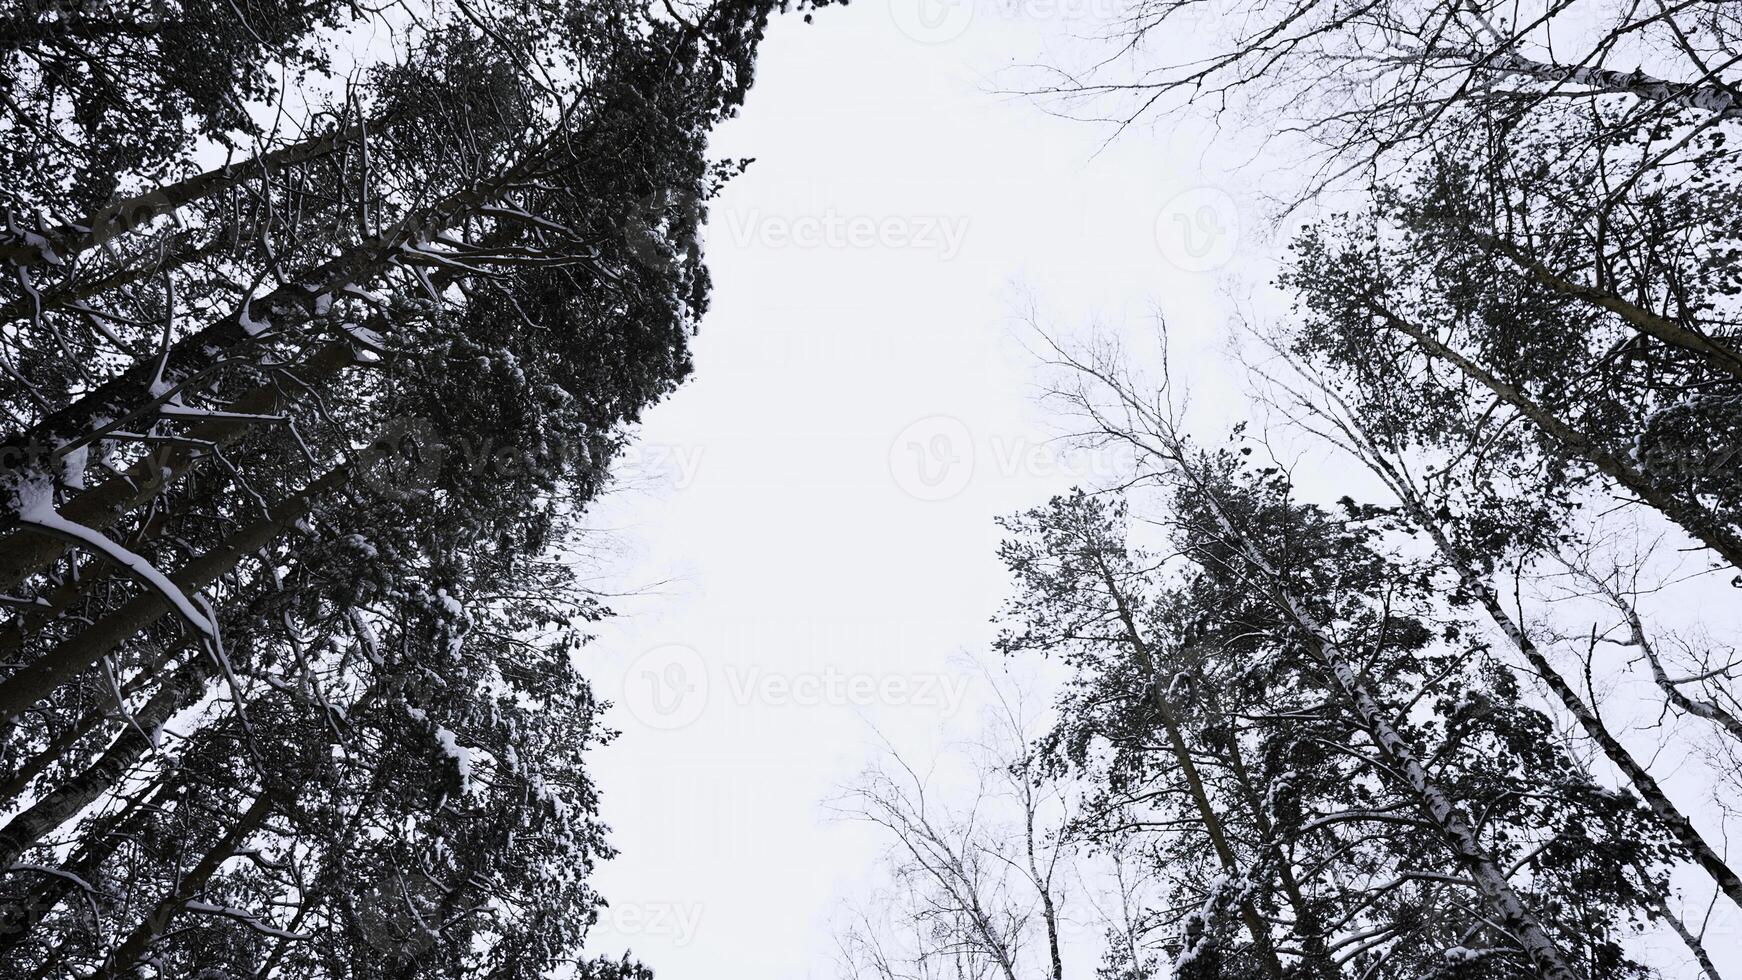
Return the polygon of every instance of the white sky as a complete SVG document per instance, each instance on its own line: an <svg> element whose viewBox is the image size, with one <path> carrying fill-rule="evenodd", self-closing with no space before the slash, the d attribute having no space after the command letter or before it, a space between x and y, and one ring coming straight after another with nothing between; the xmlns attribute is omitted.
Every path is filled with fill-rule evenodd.
<svg viewBox="0 0 1742 980"><path fill-rule="evenodd" d="M866 829L830 820L822 802L875 755L874 726L902 748L922 755L975 730L983 687L961 655L985 653L1004 588L993 517L1034 505L1075 483L1109 476L1110 461L1061 456L1031 386L1035 378L1018 317L1031 298L1054 327L1142 334L1157 307L1170 319L1177 373L1186 373L1207 436L1234 417L1223 351L1234 296L1260 293L1274 266L1248 168L1232 175L1209 162L1236 155L1227 136L1208 149L1200 127L1166 124L1129 131L1109 145L1107 128L1050 117L1027 99L997 95L1013 65L1071 60L1071 35L1092 29L1094 0L862 0L848 8L774 21L744 113L717 134L715 156L758 158L714 206L706 251L717 289L696 343L696 379L649 414L630 462L639 489L607 498L594 521L624 546L607 579L617 589L662 583L652 594L625 601L588 654L589 671L625 737L592 761L620 857L603 865L595 882L613 905L589 947L612 955L627 948L664 978L834 978L829 915L871 876L883 843Z"/></svg>

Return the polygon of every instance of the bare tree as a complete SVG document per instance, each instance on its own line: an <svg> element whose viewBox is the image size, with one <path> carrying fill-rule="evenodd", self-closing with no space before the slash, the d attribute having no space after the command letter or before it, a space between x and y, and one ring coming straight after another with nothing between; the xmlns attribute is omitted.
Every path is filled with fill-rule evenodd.
<svg viewBox="0 0 1742 980"><path fill-rule="evenodd" d="M941 793L930 777L893 750L829 803L844 818L869 822L885 831L894 886L845 923L837 940L844 961L859 975L881 978L993 977L1011 980L1040 977L1063 980L1066 885L1079 851L1071 826L1074 804L1065 785L1045 772L1031 743L1036 734L1020 687L999 681L989 666L982 669L996 696L983 737L963 753L975 785L971 794Z"/></svg>

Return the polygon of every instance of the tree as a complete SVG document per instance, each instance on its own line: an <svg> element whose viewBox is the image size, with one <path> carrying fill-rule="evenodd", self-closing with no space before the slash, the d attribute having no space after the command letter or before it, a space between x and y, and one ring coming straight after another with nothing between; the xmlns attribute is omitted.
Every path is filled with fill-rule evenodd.
<svg viewBox="0 0 1742 980"><path fill-rule="evenodd" d="M1437 556L1458 579L1455 601L1479 606L1522 661L1522 671L1541 682L1556 702L1632 786L1666 832L1732 902L1742 905L1742 881L1640 759L1623 743L1593 705L1557 670L1531 629L1507 608L1492 577L1514 555L1492 549L1505 547L1504 537L1485 532L1480 524L1455 518L1444 495L1431 499L1412 471L1405 443L1398 443L1395 429L1386 434L1353 411L1325 377L1297 364L1297 373L1307 382L1297 387L1267 374L1267 379L1287 394L1289 411L1343 451L1366 465L1397 500L1399 512L1431 542ZM1655 666L1653 679L1682 710L1721 722L1730 715L1707 701L1695 702L1669 681L1638 613L1612 586L1585 570L1581 572L1627 620L1631 640Z"/></svg>
<svg viewBox="0 0 1742 980"><path fill-rule="evenodd" d="M590 623L606 612L564 559L638 414L686 377L688 337L709 290L696 239L705 201L737 167L708 160L707 131L742 100L769 4L731 2L701 9L529 0L483 8L461 1L391 27L397 55L330 96L312 83L300 95L310 110L295 133L262 129L253 159L195 173L190 148L236 129L235 119L191 108L205 129L166 115L162 137L114 166L115 185L78 186L67 204L34 189L6 303L0 579L12 617L0 631L0 781L16 811L0 830L0 975L133 976L148 963L160 971L243 970L256 977L535 977L567 964L589 977L644 977L634 963L579 963L576 951L598 907L586 873L608 851L582 755L608 736L576 662ZM44 9L11 35L17 58L41 62L100 28ZM146 85L175 74L180 20L142 32L144 55L91 84ZM286 14L286 31L254 39L286 58L319 39L291 33L329 22L319 7ZM44 136L42 173L81 174L86 159ZM5 79L17 104L33 90L29 72Z"/></svg>
<svg viewBox="0 0 1742 980"><path fill-rule="evenodd" d="M326 0L287 4L242 0L234 3L199 0L172 5L144 0L24 0L0 20L0 89L7 92L0 122L8 136L1 160L11 179L0 203L8 215L5 247L9 260L47 246L59 252L79 229L96 223L76 219L101 209L132 174L158 180L182 169L200 140L211 140L234 152L268 133L252 109L278 102L280 69L294 78L321 77L330 71L324 32L363 15L359 5Z"/></svg>
<svg viewBox="0 0 1742 980"><path fill-rule="evenodd" d="M1678 166L1657 151L1679 149L1678 141L1709 137L1742 117L1735 87L1740 34L1734 13L1706 4L1555 3L1530 12L1489 0L1330 2L1326 0L1134 0L1110 19L1102 40L1122 57L1094 50L1085 65L1049 67L1029 90L1064 109L1128 126L1151 114L1200 104L1218 120L1228 116L1259 130L1259 138L1315 153L1316 165L1299 193L1277 195L1293 205L1355 174L1364 183L1429 156L1452 157L1474 117L1493 119L1500 144L1546 138L1567 158L1606 151L1636 133L1677 130L1633 168L1616 167L1607 174L1622 186L1655 168ZM1582 117L1593 124L1561 130L1540 121ZM1169 44L1181 35L1195 38L1192 45Z"/></svg>
<svg viewBox="0 0 1742 980"><path fill-rule="evenodd" d="M1583 492L1613 488L1657 510L1723 561L1742 568L1742 537L1725 460L1731 450L1725 413L1735 387L1725 352L1698 327L1678 345L1679 327L1667 320L1662 337L1651 334L1569 286L1544 288L1538 277L1487 251L1466 231L1506 220L1491 213L1477 219L1461 209L1504 193L1507 185L1448 164L1411 194L1382 195L1379 217L1311 228L1296 242L1296 261L1282 279L1300 297L1297 353L1348 382L1363 414L1383 401L1412 403L1392 424L1413 427L1414 439L1451 454L1458 445L1481 445L1483 454L1470 464L1500 468L1544 502L1520 530L1525 537L1550 533ZM1627 264L1671 270L1676 250L1648 243L1625 255ZM1475 427L1503 434L1515 417L1534 438L1502 437L1489 448ZM1577 238L1550 234L1545 239L1568 244L1556 267L1583 261ZM1671 291L1685 298L1724 294L1678 280ZM1471 401L1494 408L1473 416L1459 407ZM1659 320L1630 305L1649 324ZM1549 268L1528 257L1529 268Z"/></svg>
<svg viewBox="0 0 1742 980"><path fill-rule="evenodd" d="M1041 92L1074 105L1106 105L1121 123L1200 100L1258 125L1258 139L1316 143L1319 164L1276 195L1289 209L1308 204L1323 189L1356 200L1352 213L1313 221L1297 239L1293 263L1279 282L1300 300L1300 343L1326 368L1369 387L1371 403L1389 402L1443 450L1455 443L1518 458L1503 464L1547 510L1515 497L1506 513L1526 517L1521 534L1541 533L1584 492L1614 492L1658 510L1727 565L1742 568L1742 500L1736 485L1742 369L1738 311L1735 129L1742 118L1735 71L1741 62L1735 17L1708 4L1557 3L1527 14L1505 4L1438 0L1416 4L1261 0L1203 3L1140 0L1112 31L1134 59L1102 59L1088 73L1064 72ZM1193 24L1212 28L1209 47L1172 60L1158 40ZM1484 437L1434 428L1468 399L1493 408L1470 417ZM1513 419L1537 438L1520 442Z"/></svg>
<svg viewBox="0 0 1742 980"><path fill-rule="evenodd" d="M1021 689L987 668L983 672L998 701L989 711L985 735L966 759L976 792L964 803L938 802L929 778L891 748L886 765L874 765L830 802L836 814L879 827L889 846L890 889L842 923L836 936L842 965L851 975L890 980L898 977L1061 978L1067 975L1063 946L1069 922L1066 906L1067 877L1075 867L1080 843L1072 824L1074 802L1066 785L1050 775L1031 743L1031 724Z"/></svg>
<svg viewBox="0 0 1742 980"><path fill-rule="evenodd" d="M1165 631L1183 669L1167 686L1172 693L1213 691L1231 701L1222 739L1205 738L1197 750L1235 774L1234 759L1287 759L1257 795L1272 833L1251 833L1255 854L1290 859L1301 908L1314 910L1335 965L1359 972L1461 970L1471 975L1624 976L1638 973L1619 941L1641 916L1648 892L1636 869L1656 862L1664 851L1640 807L1596 784L1554 741L1549 720L1522 700L1515 677L1435 586L1444 568L1379 546L1402 527L1383 512L1352 506L1343 518L1291 499L1291 482L1281 467L1248 470L1240 452L1196 450L1181 437L1165 401L1132 383L1114 354L1100 348L1083 357L1057 349L1068 380L1055 391L1085 423L1086 438L1118 440L1137 452L1140 483L1164 487L1176 577L1149 615ZM1231 936L1210 905L1201 916L1177 921L1181 948L1214 950ZM1222 822L1261 827L1241 810L1236 775L1218 812ZM1056 501L1032 518L1053 528L1093 498ZM1240 885L1234 893L1268 897L1284 893L1273 863L1259 883ZM1155 821L1164 832L1202 833L1203 815L1186 808L1181 819ZM1058 627L1071 646L1108 642L1104 631L1074 629L1067 621ZM1080 609L1108 602L1103 586L1071 590ZM1169 862L1170 873L1190 875L1189 864ZM1139 557L1134 568L1160 567Z"/></svg>

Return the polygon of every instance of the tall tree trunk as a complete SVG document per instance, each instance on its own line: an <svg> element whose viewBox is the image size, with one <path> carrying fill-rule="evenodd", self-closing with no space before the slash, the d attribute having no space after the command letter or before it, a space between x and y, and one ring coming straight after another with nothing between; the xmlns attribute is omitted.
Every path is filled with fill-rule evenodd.
<svg viewBox="0 0 1742 980"><path fill-rule="evenodd" d="M16 245L0 247L0 257L17 261L65 264L86 251L159 217L279 168L289 167L327 156L362 138L368 128L359 122L321 136L313 137L152 189L144 193L119 199L94 211L84 219L47 231L42 249Z"/></svg>
<svg viewBox="0 0 1742 980"><path fill-rule="evenodd" d="M1166 685L1150 652L1150 647L1139 629L1125 595L1107 566L1097 554L1095 560L1102 579L1115 603L1127 643L1156 686L1150 705L1166 736L1169 749L1187 784L1188 790L1219 863L1230 880L1237 881L1242 876L1239 859L1231 844L1188 744L1166 698ZM1242 896L1239 905L1241 917L1253 941L1255 951L1268 974L1280 980L1284 972L1267 924L1249 897Z"/></svg>
<svg viewBox="0 0 1742 980"><path fill-rule="evenodd" d="M1516 620L1505 609L1493 587L1477 573L1471 560L1452 542L1439 522L1430 516L1424 504L1393 466L1369 443L1366 461L1397 495L1411 519L1430 536L1442 556L1458 574L1463 585L1477 598L1492 621L1498 626L1567 711L1639 793L1653 814L1729 899L1742 909L1742 880L1704 838L1646 768L1631 753L1559 673Z"/></svg>
<svg viewBox="0 0 1742 980"><path fill-rule="evenodd" d="M1711 113L1719 119L1742 119L1742 104L1732 88L1719 82L1674 82L1649 75L1640 70L1625 72L1582 65L1565 65L1532 59L1510 50L1486 51L1462 47L1434 46L1424 50L1423 58L1467 62L1471 68L1559 83L1569 83L1598 91L1630 95L1642 101L1656 103L1672 108L1695 108Z"/></svg>
<svg viewBox="0 0 1742 980"><path fill-rule="evenodd" d="M148 736L196 696L213 672L208 659L197 655L172 674L96 761L39 799L0 828L0 868L8 867L40 839L76 816L99 797L113 788L153 744Z"/></svg>
<svg viewBox="0 0 1742 980"><path fill-rule="evenodd" d="M16 905L0 908L0 954L4 954L25 940L40 922L79 886L75 881L88 881L95 877L100 867L123 841L139 834L145 814L161 805L183 785L178 775L141 792L116 813L99 821L99 825L80 835L80 842L60 869L65 874L46 874L26 891L24 896Z"/></svg>
<svg viewBox="0 0 1742 980"><path fill-rule="evenodd" d="M1609 291L1569 280L1540 263L1516 244L1479 228L1463 226L1463 230L1491 251L1497 252L1521 270L1533 281L1555 293L1573 297L1589 305L1614 313L1636 331L1668 345L1693 354L1712 367L1736 380L1742 380L1742 353L1672 319L1653 312Z"/></svg>
<svg viewBox="0 0 1742 980"><path fill-rule="evenodd" d="M171 893L161 900L127 938L108 955L103 964L93 975L93 980L117 980L128 975L147 954L151 945L189 901L193 900L222 864L237 853L242 843L261 826L281 800L279 791L268 789L262 791L237 821L195 865L179 877Z"/></svg>
<svg viewBox="0 0 1742 980"><path fill-rule="evenodd" d="M173 603L159 590L149 590L137 595L72 639L51 650L0 683L0 722L8 721L100 661L138 633L175 609ZM318 499L348 482L353 466L366 465L377 455L366 449L350 464L337 467L272 507L266 516L238 530L216 548L192 560L168 577L171 585L185 593L200 590L235 568L246 557L257 553L309 512Z"/></svg>
<svg viewBox="0 0 1742 980"><path fill-rule="evenodd" d="M216 452L233 445L259 423L247 418L217 417L194 424L185 435L188 439L210 444L206 448L177 443L149 453L125 473L109 479L67 501L57 509L63 518L103 533L127 514L155 499ZM13 588L33 574L40 572L73 547L67 540L21 529L0 534L0 591ZM337 339L324 345L295 368L274 368L290 374L299 384L315 387L329 383L356 360L357 342ZM269 380L248 391L223 409L230 416L270 416L286 406L282 385Z"/></svg>
<svg viewBox="0 0 1742 980"><path fill-rule="evenodd" d="M1558 947L1515 889L1494 855L1482 846L1465 815L1458 809L1450 795L1432 778L1407 739L1403 737L1330 632L1322 626L1286 586L1284 577L1236 526L1213 491L1205 483L1176 442L1169 449L1172 467L1194 485L1229 542L1268 582L1278 606L1311 640L1316 658L1327 668L1346 702L1377 749L1384 756L1397 787L1415 801L1472 882L1495 923L1513 937L1538 973L1547 980L1579 980Z"/></svg>
<svg viewBox="0 0 1742 980"><path fill-rule="evenodd" d="M112 716L108 710L100 706L86 711L77 721L15 769L0 786L0 806L5 806L22 794L33 780L98 728ZM185 652L183 648L170 648L159 653L146 667L119 687L123 697L136 693L159 678L151 676L176 653Z"/></svg>
<svg viewBox="0 0 1742 980"><path fill-rule="evenodd" d="M43 749L21 764L0 784L0 807L8 806L25 791L33 780L85 738L100 727L105 717L105 711L99 709L86 712L77 722L49 740Z"/></svg>
<svg viewBox="0 0 1742 980"><path fill-rule="evenodd" d="M1302 956L1307 968L1306 976L1318 978L1332 978L1340 976L1341 972L1327 948L1324 926L1306 898L1295 875L1293 863L1277 836L1275 827L1265 810L1264 802L1247 769L1238 741L1238 734L1229 726L1226 758L1245 803L1277 866L1279 884L1295 915L1295 932L1302 945Z"/></svg>
<svg viewBox="0 0 1742 980"><path fill-rule="evenodd" d="M241 301L236 312L177 341L163 357L142 360L62 409L53 412L29 430L0 445L0 488L11 490L54 473L57 461L67 452L156 414L170 400L222 370L259 366L253 343L312 320L349 288L359 287L406 263L407 248L477 214L546 162L551 148L542 144L518 163L486 180L409 214L385 230L347 248L340 255L262 297ZM0 512L0 531L18 524L17 512Z"/></svg>
<svg viewBox="0 0 1742 980"><path fill-rule="evenodd" d="M1449 362L1535 423L1539 430L1566 450L1592 463L1596 468L1677 524L1736 568L1742 568L1742 539L1730 529L1717 524L1701 508L1659 488L1655 482L1623 460L1536 403L1513 385L1506 383L1416 325L1396 315L1377 302L1370 302L1371 309L1393 328L1416 341L1424 350Z"/></svg>

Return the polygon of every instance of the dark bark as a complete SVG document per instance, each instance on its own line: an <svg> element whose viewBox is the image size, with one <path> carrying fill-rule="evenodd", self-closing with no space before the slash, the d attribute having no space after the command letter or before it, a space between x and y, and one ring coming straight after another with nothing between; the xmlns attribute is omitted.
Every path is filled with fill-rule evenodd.
<svg viewBox="0 0 1742 980"><path fill-rule="evenodd" d="M170 675L97 760L14 816L0 831L0 868L8 867L38 842L116 786L152 746L148 735L191 701L213 673L208 659L196 656Z"/></svg>

